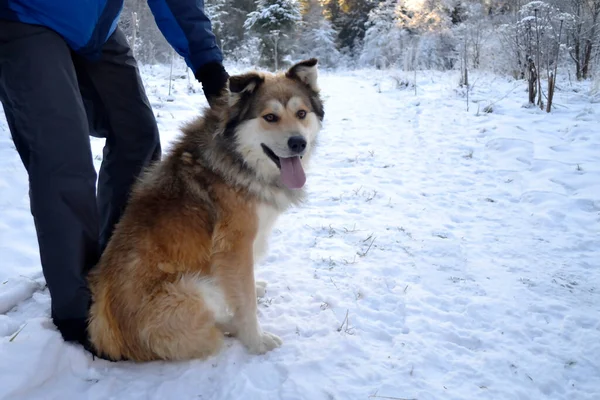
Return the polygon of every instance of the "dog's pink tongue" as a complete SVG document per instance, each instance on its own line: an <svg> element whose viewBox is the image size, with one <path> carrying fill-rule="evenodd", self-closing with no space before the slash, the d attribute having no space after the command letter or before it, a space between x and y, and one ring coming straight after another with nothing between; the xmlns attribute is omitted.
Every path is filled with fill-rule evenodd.
<svg viewBox="0 0 600 400"><path fill-rule="evenodd" d="M305 173L301 164L299 155L294 157L284 158L280 158L281 170L281 179L284 185L291 189L298 189L303 187L306 181Z"/></svg>

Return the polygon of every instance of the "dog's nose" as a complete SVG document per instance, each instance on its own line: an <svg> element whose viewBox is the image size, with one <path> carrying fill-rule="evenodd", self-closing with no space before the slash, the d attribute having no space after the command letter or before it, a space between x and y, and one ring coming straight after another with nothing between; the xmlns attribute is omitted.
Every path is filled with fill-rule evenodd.
<svg viewBox="0 0 600 400"><path fill-rule="evenodd" d="M288 141L288 146L292 152L296 153L300 153L305 150L307 143L305 139L301 136L292 136Z"/></svg>

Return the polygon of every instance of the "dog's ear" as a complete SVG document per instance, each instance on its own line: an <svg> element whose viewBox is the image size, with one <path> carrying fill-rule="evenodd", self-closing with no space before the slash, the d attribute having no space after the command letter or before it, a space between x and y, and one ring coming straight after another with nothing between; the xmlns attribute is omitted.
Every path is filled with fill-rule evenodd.
<svg viewBox="0 0 600 400"><path fill-rule="evenodd" d="M318 76L318 72L317 65L318 61L315 57L307 60L302 61L295 64L286 72L286 77L299 80L308 86L312 90L315 92L319 92L319 87L317 82Z"/></svg>
<svg viewBox="0 0 600 400"><path fill-rule="evenodd" d="M256 72L250 72L240 75L234 75L229 78L229 89L232 94L240 94L245 93L250 94L254 92L260 84L264 82L264 77Z"/></svg>

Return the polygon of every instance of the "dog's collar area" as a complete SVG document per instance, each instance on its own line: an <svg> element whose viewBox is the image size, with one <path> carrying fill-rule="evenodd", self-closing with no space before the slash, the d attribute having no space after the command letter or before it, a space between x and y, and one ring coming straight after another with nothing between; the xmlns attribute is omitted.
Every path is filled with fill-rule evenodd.
<svg viewBox="0 0 600 400"><path fill-rule="evenodd" d="M279 169L281 169L281 164L280 159L269 147L264 144L261 143L261 146L266 155L276 164Z"/></svg>

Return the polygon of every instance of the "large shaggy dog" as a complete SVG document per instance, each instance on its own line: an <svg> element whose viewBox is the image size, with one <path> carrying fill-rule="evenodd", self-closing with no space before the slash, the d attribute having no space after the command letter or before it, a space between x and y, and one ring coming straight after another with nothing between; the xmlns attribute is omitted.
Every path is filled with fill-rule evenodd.
<svg viewBox="0 0 600 400"><path fill-rule="evenodd" d="M89 326L91 340L97 351L114 360L179 360L208 357L219 351L226 333L235 337L253 354L264 353L281 345L282 341L278 336L262 330L257 317L257 296L263 295L266 283L254 280L254 265L266 249L270 231L277 217L289 207L299 203L304 196L305 168L313 152L324 114L317 81L317 59L299 62L284 73L272 74L253 72L230 77L229 90L215 107L206 111L204 116L184 127L182 136L162 161L147 171L135 187L126 210L101 260L89 277L93 298Z"/></svg>

